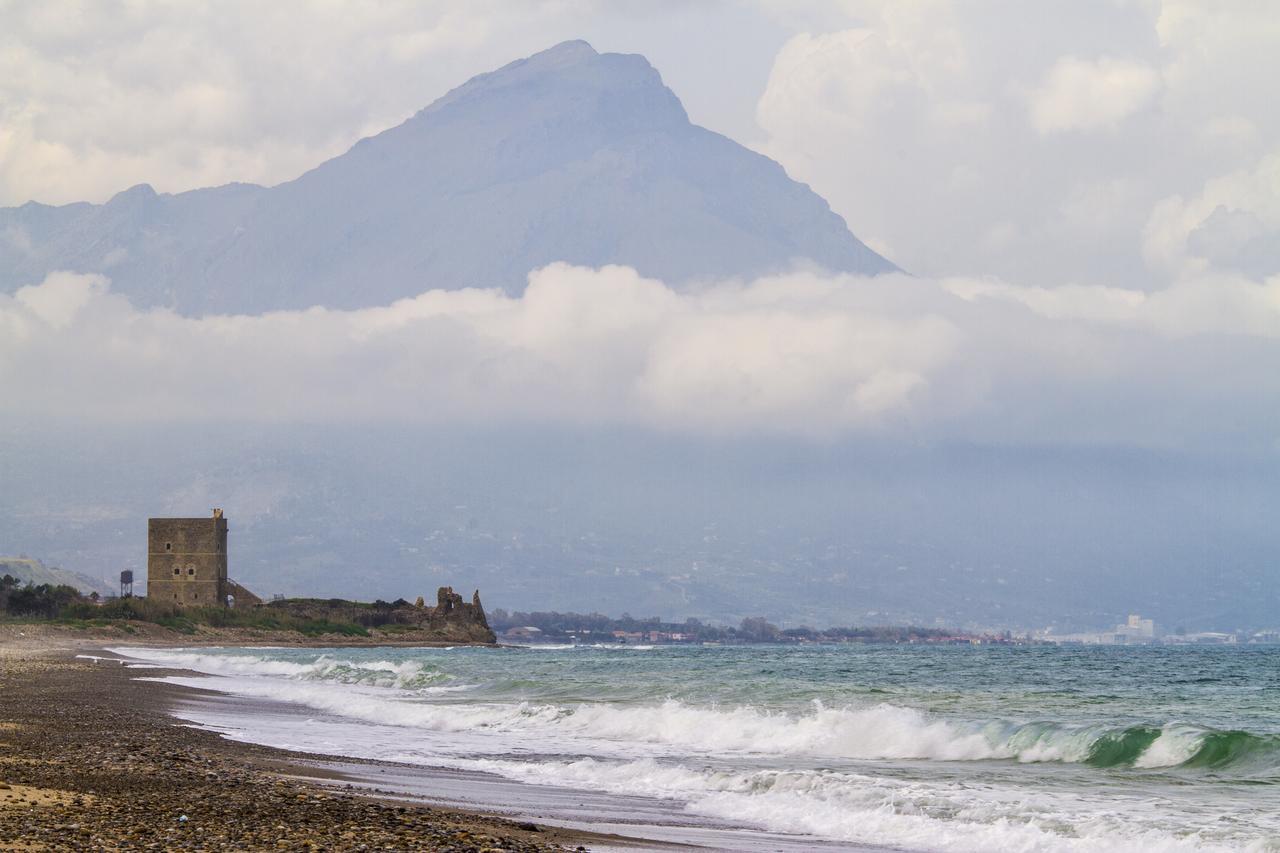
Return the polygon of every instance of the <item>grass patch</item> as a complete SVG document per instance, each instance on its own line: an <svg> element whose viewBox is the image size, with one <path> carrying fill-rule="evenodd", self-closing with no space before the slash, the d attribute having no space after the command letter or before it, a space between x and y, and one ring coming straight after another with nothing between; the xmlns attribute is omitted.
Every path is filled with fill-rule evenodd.
<svg viewBox="0 0 1280 853"><path fill-rule="evenodd" d="M326 620L315 619L317 620L302 620L295 629L307 636L316 636L330 634L336 634L346 636L358 636L365 637L369 636L368 630L358 624L346 622L333 622Z"/></svg>
<svg viewBox="0 0 1280 853"><path fill-rule="evenodd" d="M422 626L414 624L391 623L379 627L378 629L381 633L390 634L396 634L415 633L422 630Z"/></svg>
<svg viewBox="0 0 1280 853"><path fill-rule="evenodd" d="M351 619L344 618L345 613L323 616L306 616L275 608L185 608L172 603L140 597L110 600L100 604L78 597L57 606L56 612L48 615L32 613L0 617L6 624L59 624L75 630L116 628L129 633L137 633L137 625L141 623L153 624L186 635L197 634L202 627L240 629L256 632L295 632L308 637L331 635L351 637L369 637L368 628Z"/></svg>

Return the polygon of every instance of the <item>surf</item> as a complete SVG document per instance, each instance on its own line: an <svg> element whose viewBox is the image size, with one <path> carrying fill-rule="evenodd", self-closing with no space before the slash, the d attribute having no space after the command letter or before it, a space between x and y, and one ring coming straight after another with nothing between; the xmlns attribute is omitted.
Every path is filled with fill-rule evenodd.
<svg viewBox="0 0 1280 853"><path fill-rule="evenodd" d="M229 679L224 688L247 696L288 702L368 722L451 732L480 727L490 731L577 738L611 744L668 747L695 753L739 753L866 761L887 760L1062 762L1096 768L1238 770L1280 774L1280 737L1176 722L1123 725L1081 725L1054 721L966 720L942 719L921 710L888 703L833 707L815 699L807 711L783 711L753 706L696 705L673 699L648 704L457 701L444 707L419 700L447 691L460 701L474 686L458 682L438 665L413 659L358 661L324 653L309 661L285 661L268 655L208 654L186 651L118 649L147 665L165 664ZM375 689L353 695L349 687L394 688L392 694ZM536 688L536 681L516 680L517 689Z"/></svg>

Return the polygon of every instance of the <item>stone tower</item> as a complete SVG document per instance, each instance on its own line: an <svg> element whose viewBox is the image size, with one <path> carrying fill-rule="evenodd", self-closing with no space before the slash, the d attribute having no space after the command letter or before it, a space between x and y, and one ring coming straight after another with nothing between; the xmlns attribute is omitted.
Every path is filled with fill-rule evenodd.
<svg viewBox="0 0 1280 853"><path fill-rule="evenodd" d="M151 518L148 522L148 573L147 594L150 599L198 607L226 606L227 594L232 591L228 581L227 523L221 509L214 509L211 518Z"/></svg>

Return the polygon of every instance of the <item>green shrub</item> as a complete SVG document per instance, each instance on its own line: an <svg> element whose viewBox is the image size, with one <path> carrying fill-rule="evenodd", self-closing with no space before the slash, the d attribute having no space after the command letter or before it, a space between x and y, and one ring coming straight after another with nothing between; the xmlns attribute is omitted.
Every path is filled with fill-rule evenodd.
<svg viewBox="0 0 1280 853"><path fill-rule="evenodd" d="M360 625L347 622L332 622L322 619L300 621L295 629L307 636L317 636L327 634L337 634L345 636L357 636L368 637L368 631Z"/></svg>
<svg viewBox="0 0 1280 853"><path fill-rule="evenodd" d="M215 628L238 628L253 631L295 631L307 636L335 635L364 637L369 635L368 629L357 621L365 621L372 612L376 618L389 619L389 615L379 614L368 604L338 600L303 600L335 612L319 617L295 615L283 607L224 608L220 607L184 608L175 603L139 597L112 599L99 603L82 596L73 587L23 584L13 578L6 576L0 579L0 615L12 621L52 621L81 630L98 627L118 627L130 633L137 633L130 623L151 623L185 634L194 634L203 626Z"/></svg>

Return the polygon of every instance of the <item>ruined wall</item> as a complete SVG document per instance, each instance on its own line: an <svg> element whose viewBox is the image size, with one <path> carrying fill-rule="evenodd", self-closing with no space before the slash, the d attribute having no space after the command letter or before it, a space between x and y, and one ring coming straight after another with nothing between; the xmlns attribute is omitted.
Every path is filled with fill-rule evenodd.
<svg viewBox="0 0 1280 853"><path fill-rule="evenodd" d="M379 602L372 604L335 599L290 599L269 602L266 606L301 618L346 620L372 628L384 628L388 626L410 626L432 635L431 639L447 640L452 642L495 643L496 638L489 625L477 590L469 603L449 587L442 587L438 589L436 607L416 606L403 601L396 603Z"/></svg>
<svg viewBox="0 0 1280 853"><path fill-rule="evenodd" d="M227 572L227 520L218 512L210 518L153 518L148 520L148 573L147 594L149 598L189 606L225 606Z"/></svg>
<svg viewBox="0 0 1280 853"><path fill-rule="evenodd" d="M437 597L437 605L433 608L412 608L418 612L416 619L418 623L439 631L467 637L473 641L486 642L497 642L488 622L477 590L475 591L471 602L467 602L450 587L439 587Z"/></svg>

